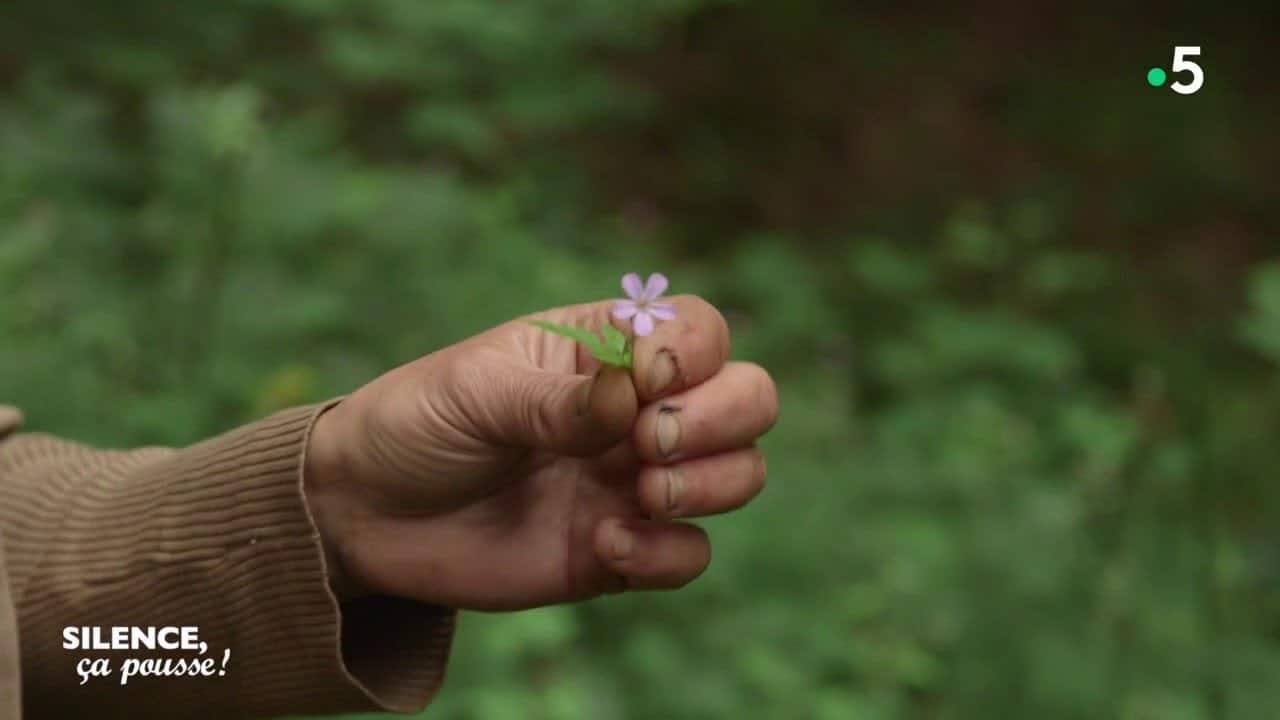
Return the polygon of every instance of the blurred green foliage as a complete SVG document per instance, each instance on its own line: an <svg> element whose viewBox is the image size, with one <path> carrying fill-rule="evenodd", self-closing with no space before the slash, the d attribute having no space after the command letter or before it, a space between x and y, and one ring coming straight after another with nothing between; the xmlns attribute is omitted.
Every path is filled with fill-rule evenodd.
<svg viewBox="0 0 1280 720"><path fill-rule="evenodd" d="M1280 449L1280 260L1276 260L1275 92L1263 92L1274 50L1247 11L1195 6L1208 81L1191 99L1147 89L1141 77L1179 38L1174 20L1113 8L1106 18L1071 14L1070 5L992 6L929 13L819 1L228 0L179 4L131 0L77 6L12 0L0 15L0 397L25 406L32 426L103 444L187 443L281 407L343 393L389 368L524 311L616 294L621 272L659 270L722 306L734 326L737 356L766 364L780 380L784 419L767 439L772 487L746 511L708 522L717 541L714 568L682 593L635 595L508 616L464 616L446 689L426 715L462 719L899 718L1266 719L1280 709Z"/></svg>

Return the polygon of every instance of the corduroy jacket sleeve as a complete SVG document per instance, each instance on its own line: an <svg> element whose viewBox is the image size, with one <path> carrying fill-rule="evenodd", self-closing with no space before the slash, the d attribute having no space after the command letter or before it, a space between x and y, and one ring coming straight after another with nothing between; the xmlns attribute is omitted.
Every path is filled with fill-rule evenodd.
<svg viewBox="0 0 1280 720"><path fill-rule="evenodd" d="M79 717L240 718L382 710L415 711L426 705L441 684L453 631L454 611L392 598L372 598L339 604L328 588L319 536L303 496L301 478L309 431L328 404L290 409L185 449L100 450L47 435L17 433L18 412L0 406L0 720ZM198 651L64 650L64 628L136 627L196 627L217 672L210 677L132 677L122 685L122 671L128 658L199 658ZM112 675L81 680L78 663L106 658Z"/></svg>

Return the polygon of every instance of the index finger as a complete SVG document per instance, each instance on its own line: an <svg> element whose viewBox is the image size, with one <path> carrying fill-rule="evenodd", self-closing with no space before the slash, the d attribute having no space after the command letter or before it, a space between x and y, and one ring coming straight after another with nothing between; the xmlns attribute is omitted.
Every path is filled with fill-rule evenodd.
<svg viewBox="0 0 1280 720"><path fill-rule="evenodd" d="M650 335L636 338L633 359L633 377L641 403L648 403L698 385L716 374L728 360L730 349L730 333L724 317L713 305L695 295L681 295L668 298L677 311L673 319L660 322ZM614 319L615 324L626 327L629 323Z"/></svg>

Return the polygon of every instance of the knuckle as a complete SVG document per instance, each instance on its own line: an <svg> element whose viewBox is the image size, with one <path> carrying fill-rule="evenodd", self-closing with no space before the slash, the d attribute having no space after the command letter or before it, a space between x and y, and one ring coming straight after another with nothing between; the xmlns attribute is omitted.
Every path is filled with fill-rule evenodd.
<svg viewBox="0 0 1280 720"><path fill-rule="evenodd" d="M681 589L702 575L711 563L711 545L709 537L704 529L696 525L681 523L680 527L684 536L674 545L668 548L667 553L662 561L655 562L652 576L655 585L667 589Z"/></svg>
<svg viewBox="0 0 1280 720"><path fill-rule="evenodd" d="M690 310L696 311L695 315L709 314L718 312L712 304L700 295L690 293L677 296L679 301L690 306Z"/></svg>
<svg viewBox="0 0 1280 720"><path fill-rule="evenodd" d="M763 490L765 479L765 471L762 453L755 448L744 454L745 468L741 463L735 471L735 476L729 479L725 484L726 489L721 499L721 507L716 509L726 512L739 509L754 499Z"/></svg>
<svg viewBox="0 0 1280 720"><path fill-rule="evenodd" d="M682 334L689 345L700 357L705 357L713 361L717 367L728 358L730 349L730 340L728 324L724 316L717 307L698 295L681 296L689 307L688 316L682 327Z"/></svg>
<svg viewBox="0 0 1280 720"><path fill-rule="evenodd" d="M731 345L730 332L726 319L719 309L707 302L708 313L712 332L708 333L712 347L711 351L717 362L721 364L726 361L730 354Z"/></svg>
<svg viewBox="0 0 1280 720"><path fill-rule="evenodd" d="M691 581L697 577L701 576L708 568L711 562L710 543L704 539L703 551L699 557L697 564L695 566L696 569L689 581Z"/></svg>
<svg viewBox="0 0 1280 720"><path fill-rule="evenodd" d="M698 556L688 567L670 575L664 585L669 589L675 590L684 588L704 574L710 563L709 553L705 552Z"/></svg>
<svg viewBox="0 0 1280 720"><path fill-rule="evenodd" d="M751 451L752 472L751 477L752 496L756 495L764 489L767 479L767 462L764 453L757 448Z"/></svg>
<svg viewBox="0 0 1280 720"><path fill-rule="evenodd" d="M667 585L668 589L677 590L685 588L701 575L703 571L699 570L694 572L673 577L671 581Z"/></svg>
<svg viewBox="0 0 1280 720"><path fill-rule="evenodd" d="M763 430L767 431L776 423L779 410L779 399L776 384L768 372L762 367L750 362L746 367L748 373L751 391L747 396L751 398L753 404L752 411L757 414L763 423Z"/></svg>

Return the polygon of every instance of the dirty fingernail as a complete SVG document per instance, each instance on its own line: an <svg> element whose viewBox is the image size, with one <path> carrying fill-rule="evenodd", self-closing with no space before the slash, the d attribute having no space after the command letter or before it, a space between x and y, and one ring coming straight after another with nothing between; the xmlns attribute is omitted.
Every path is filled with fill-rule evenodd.
<svg viewBox="0 0 1280 720"><path fill-rule="evenodd" d="M676 368L673 356L669 350L662 350L655 356L648 373L648 386L651 393L656 394L662 392L670 386L676 375Z"/></svg>
<svg viewBox="0 0 1280 720"><path fill-rule="evenodd" d="M615 560L624 560L631 555L635 547L635 535L621 524L617 524L610 533L610 537L609 544Z"/></svg>
<svg viewBox="0 0 1280 720"><path fill-rule="evenodd" d="M679 420L675 410L668 408L664 408L658 414L655 431L657 448L662 457L671 457L676 451L679 443L681 431Z"/></svg>
<svg viewBox="0 0 1280 720"><path fill-rule="evenodd" d="M674 516L679 506L681 498L684 493L685 485L683 474L678 468L671 468L666 471L666 479L667 483L666 494L666 510L669 516Z"/></svg>

